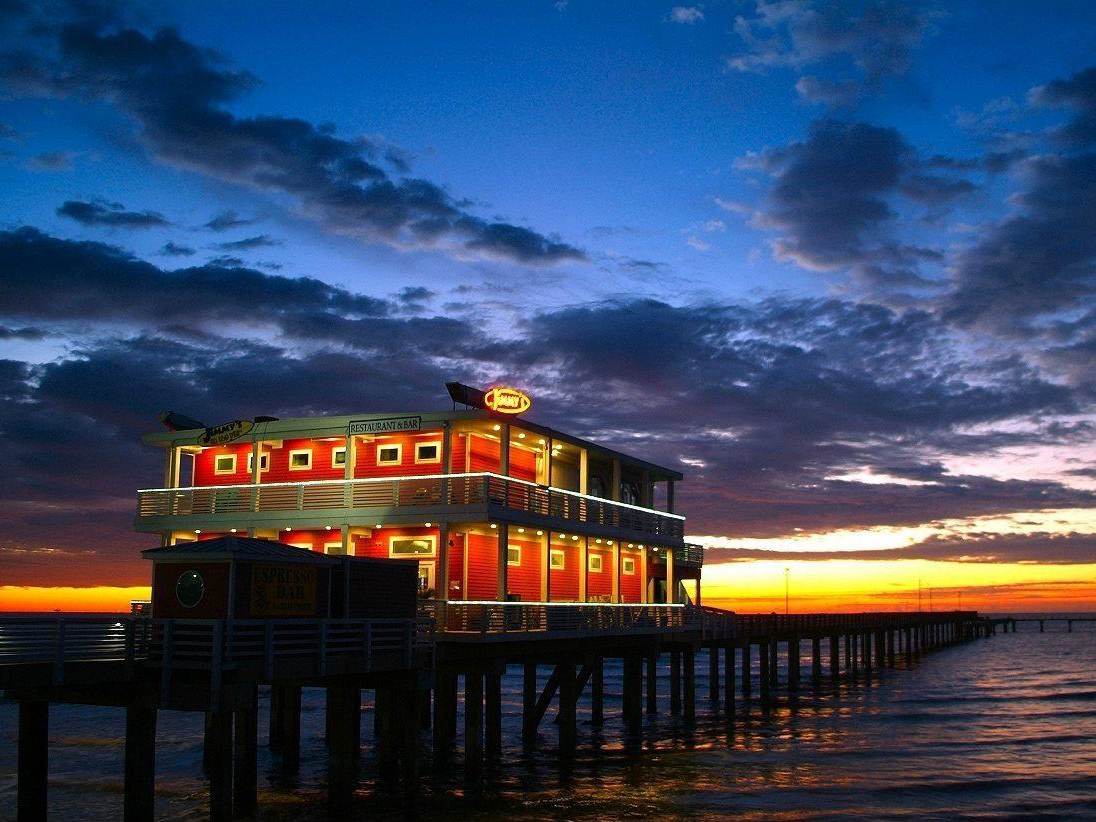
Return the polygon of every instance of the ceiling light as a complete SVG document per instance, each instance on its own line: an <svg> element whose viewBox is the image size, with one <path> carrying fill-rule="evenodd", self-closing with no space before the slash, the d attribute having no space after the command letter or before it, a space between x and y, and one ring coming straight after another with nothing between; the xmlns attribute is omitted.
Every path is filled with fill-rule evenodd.
<svg viewBox="0 0 1096 822"><path fill-rule="evenodd" d="M497 529L497 524L493 523L491 523L490 526L491 529Z"/></svg>
<svg viewBox="0 0 1096 822"><path fill-rule="evenodd" d="M196 534L200 534L201 532L201 530L199 529L195 529L194 532Z"/></svg>
<svg viewBox="0 0 1096 822"><path fill-rule="evenodd" d="M525 529L521 527L520 527L516 530L518 530L518 533L524 533L525 531Z"/></svg>
<svg viewBox="0 0 1096 822"><path fill-rule="evenodd" d="M428 521L424 523L424 527L428 527L427 528L431 527L431 522Z"/></svg>
<svg viewBox="0 0 1096 822"><path fill-rule="evenodd" d="M494 424L492 430L496 431L500 431L501 427L499 424Z"/></svg>
<svg viewBox="0 0 1096 822"><path fill-rule="evenodd" d="M543 531L541 530L539 530L536 532L537 536L543 536Z"/></svg>
<svg viewBox="0 0 1096 822"><path fill-rule="evenodd" d="M519 432L518 434L518 438L520 439L524 439L526 436L527 435L523 432Z"/></svg>

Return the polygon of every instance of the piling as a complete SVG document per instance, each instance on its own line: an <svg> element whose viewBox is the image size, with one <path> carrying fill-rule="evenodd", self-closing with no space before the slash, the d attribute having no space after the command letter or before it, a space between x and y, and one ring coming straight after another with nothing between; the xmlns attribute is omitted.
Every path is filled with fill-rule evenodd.
<svg viewBox="0 0 1096 822"><path fill-rule="evenodd" d="M464 709L465 731L465 777L468 782L478 781L482 773L483 749L483 675L477 671L464 673Z"/></svg>
<svg viewBox="0 0 1096 822"><path fill-rule="evenodd" d="M675 650L670 652L669 656L670 666L670 708L671 714L676 715L680 714L681 710L681 655L680 651Z"/></svg>
<svg viewBox="0 0 1096 822"><path fill-rule="evenodd" d="M821 683L822 675L821 646L821 638L817 636L811 638L812 679L812 684L817 687Z"/></svg>
<svg viewBox="0 0 1096 822"><path fill-rule="evenodd" d="M725 708L728 718L733 716L735 709L735 650L733 645L727 645L724 650L724 662Z"/></svg>
<svg viewBox="0 0 1096 822"><path fill-rule="evenodd" d="M708 684L708 691L709 701L717 706L720 695L719 678L720 674L719 669L719 650L718 646L711 646L708 650L709 671Z"/></svg>
<svg viewBox="0 0 1096 822"><path fill-rule="evenodd" d="M19 822L29 822L46 818L47 800L49 707L47 702L35 700L21 700L19 706L17 814Z"/></svg>
<svg viewBox="0 0 1096 822"><path fill-rule="evenodd" d="M124 822L150 822L154 817L155 752L157 713L155 705L148 701L137 700L126 706L126 724L124 778Z"/></svg>
<svg viewBox="0 0 1096 822"><path fill-rule="evenodd" d="M741 668L742 694L744 698L750 697L752 688L751 671L751 644L747 639L741 647Z"/></svg>
<svg viewBox="0 0 1096 822"><path fill-rule="evenodd" d="M646 712L650 715L656 714L658 709L657 704L657 671L658 655L652 653L647 656L646 661Z"/></svg>
<svg viewBox="0 0 1096 822"><path fill-rule="evenodd" d="M577 686L575 663L573 659L567 658L560 662L557 668L559 672L559 749L562 762L566 764L572 762L576 751L577 735Z"/></svg>

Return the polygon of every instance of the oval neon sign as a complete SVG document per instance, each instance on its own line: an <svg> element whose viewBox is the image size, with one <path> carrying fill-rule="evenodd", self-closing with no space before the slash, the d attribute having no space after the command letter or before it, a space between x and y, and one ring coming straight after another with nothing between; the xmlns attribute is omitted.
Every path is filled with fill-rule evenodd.
<svg viewBox="0 0 1096 822"><path fill-rule="evenodd" d="M532 404L531 398L523 392L515 388L504 386L498 386L488 390L484 396L484 403L488 409L502 414L517 415L529 410Z"/></svg>

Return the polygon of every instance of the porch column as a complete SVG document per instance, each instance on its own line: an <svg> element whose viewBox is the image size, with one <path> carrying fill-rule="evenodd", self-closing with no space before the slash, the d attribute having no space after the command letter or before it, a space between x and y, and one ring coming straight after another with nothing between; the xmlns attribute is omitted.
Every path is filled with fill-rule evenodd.
<svg viewBox="0 0 1096 822"><path fill-rule="evenodd" d="M640 586L641 590L640 597L640 602L646 604L649 602L648 589L649 582L648 577L647 551L644 547L639 554L639 570L641 582Z"/></svg>
<svg viewBox="0 0 1096 822"><path fill-rule="evenodd" d="M508 562L507 564L509 526L505 523L500 523L497 531L498 535L497 539L498 547L498 579L497 600L501 602L506 601L507 589L507 580Z"/></svg>
<svg viewBox="0 0 1096 822"><path fill-rule="evenodd" d="M541 580L540 590L542 602L550 602L550 552L551 540L549 530L543 533L543 550L540 552Z"/></svg>
<svg viewBox="0 0 1096 822"><path fill-rule="evenodd" d="M165 465L163 486L167 488L174 488L178 486L178 476L177 467L179 459L179 449L172 445L165 449Z"/></svg>
<svg viewBox="0 0 1096 822"><path fill-rule="evenodd" d="M435 598L444 601L449 601L449 584L448 580L449 574L449 526L448 522L443 521L438 523L438 548L435 569L436 576L435 583Z"/></svg>
<svg viewBox="0 0 1096 822"><path fill-rule="evenodd" d="M504 476L510 476L510 443L511 429L509 421L501 423L500 438L500 468L499 473Z"/></svg>
<svg viewBox="0 0 1096 822"><path fill-rule="evenodd" d="M612 553L613 559L613 569L611 599L615 603L621 603L621 585L622 547L619 540L614 540L614 549Z"/></svg>
<svg viewBox="0 0 1096 822"><path fill-rule="evenodd" d="M580 565L579 570L579 589L578 600L581 602L587 602L588 584L588 578L589 540L589 536L584 536L579 547L579 561Z"/></svg>
<svg viewBox="0 0 1096 822"><path fill-rule="evenodd" d="M666 603L669 604L675 602L675 584L674 573L674 553L672 549L666 549Z"/></svg>
<svg viewBox="0 0 1096 822"><path fill-rule="evenodd" d="M588 494L588 450L582 447L579 451L579 492L583 494Z"/></svg>
<svg viewBox="0 0 1096 822"><path fill-rule="evenodd" d="M550 487L552 484L552 461L553 440L550 436L546 441L547 443L545 450L545 474L544 485Z"/></svg>

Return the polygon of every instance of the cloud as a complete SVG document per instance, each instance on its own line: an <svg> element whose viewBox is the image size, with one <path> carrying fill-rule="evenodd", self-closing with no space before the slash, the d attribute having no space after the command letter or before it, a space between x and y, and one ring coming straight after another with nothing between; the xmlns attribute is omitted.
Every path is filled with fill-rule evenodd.
<svg viewBox="0 0 1096 822"><path fill-rule="evenodd" d="M742 45L742 51L727 59L729 69L746 72L763 72L773 69L789 69L800 73L809 66L836 66L835 71L846 73L845 63L851 63L855 76L841 76L831 79L804 74L795 87L804 100L832 105L849 105L886 78L904 74L909 70L913 54L927 34L935 12L926 7L889 0L859 3L811 2L807 0L758 0L752 16L740 15L735 19L734 30Z"/></svg>
<svg viewBox="0 0 1096 822"><path fill-rule="evenodd" d="M1036 106L1061 107L1073 110L1075 117L1070 123L1056 130L1055 134L1066 143L1082 146L1090 146L1096 142L1096 67L1089 67L1065 79L1058 79L1044 85L1032 89L1028 96L1030 102Z"/></svg>
<svg viewBox="0 0 1096 822"><path fill-rule="evenodd" d="M256 220L244 218L240 217L235 211L227 210L219 213L204 225L205 228L218 232L220 232L253 224Z"/></svg>
<svg viewBox="0 0 1096 822"><path fill-rule="evenodd" d="M177 244L173 241L169 241L160 249L160 254L167 256L190 256L196 253L194 248Z"/></svg>
<svg viewBox="0 0 1096 822"><path fill-rule="evenodd" d="M40 171L59 171L70 170L73 166L73 161L79 154L68 151L55 151L37 154L29 159L27 164L30 169Z"/></svg>
<svg viewBox="0 0 1096 822"><path fill-rule="evenodd" d="M258 248L273 247L282 245L282 241L271 238L268 234L261 234L237 240L219 243L216 247L222 250L229 251L237 251L252 250Z"/></svg>
<svg viewBox="0 0 1096 822"><path fill-rule="evenodd" d="M393 155L386 146L364 137L342 138L329 126L319 126L299 118L270 115L238 117L225 107L258 84L253 74L229 67L223 58L182 38L176 30L165 28L152 34L95 19L77 18L59 26L53 19L28 21L26 42L39 42L39 51L24 50L0 55L0 75L12 90L25 94L69 95L109 101L136 120L146 149L162 162L247 188L291 196L299 211L332 232L407 248L439 248L453 255L492 258L532 265L584 260L586 254L572 245L522 226L485 220L466 211L466 204L429 180L393 177L381 164Z"/></svg>
<svg viewBox="0 0 1096 822"><path fill-rule="evenodd" d="M150 211L139 212L127 211L122 204L100 200L88 202L70 200L63 203L57 210L57 214L74 220L86 226L97 226L135 228L148 228L169 226L170 224L164 216L156 212Z"/></svg>
<svg viewBox="0 0 1096 822"><path fill-rule="evenodd" d="M695 24L704 20L703 6L696 5L694 6L676 6L671 9L668 19L670 22L689 25Z"/></svg>

